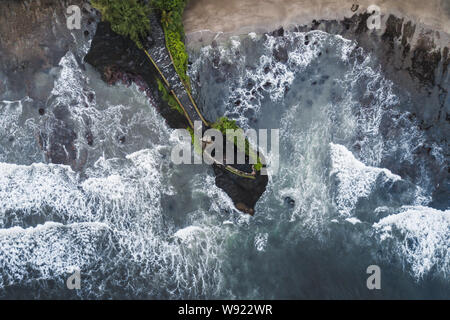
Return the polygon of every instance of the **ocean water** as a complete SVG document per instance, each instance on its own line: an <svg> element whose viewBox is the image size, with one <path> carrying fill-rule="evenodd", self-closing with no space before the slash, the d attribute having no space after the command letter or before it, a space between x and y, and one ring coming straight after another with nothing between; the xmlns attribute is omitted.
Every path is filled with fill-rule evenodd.
<svg viewBox="0 0 450 320"><path fill-rule="evenodd" d="M90 66L82 67L79 62L88 49L83 44L77 52L69 51L51 73L54 77L53 88L48 97L45 116L38 116L32 98L0 101L0 298L44 298L105 299L115 298L164 299L192 298L271 299L450 298L450 213L447 202L432 206L436 181L448 163L443 146L432 142L409 117L408 106L414 99L413 93L404 92L383 75L376 58L342 37L314 31L307 33L286 32L283 37L251 34L190 52L190 72L195 96L206 117L213 120L223 115L236 119L243 128L280 129L280 169L270 175L267 189L258 203L254 218L239 213L225 193L214 185L213 170L205 165L173 165L170 161L171 148L179 142L147 97L134 86L107 86ZM77 171L66 165L48 164L36 141L36 136L47 137L61 120L76 133L75 145L83 160L83 170ZM368 290L366 268L377 264L381 269L381 290ZM81 290L67 290L66 280L77 268L81 272ZM431 145L430 157L415 152L423 144ZM88 131L93 138L92 146L85 137ZM266 156L270 162L274 155L268 149Z"/></svg>

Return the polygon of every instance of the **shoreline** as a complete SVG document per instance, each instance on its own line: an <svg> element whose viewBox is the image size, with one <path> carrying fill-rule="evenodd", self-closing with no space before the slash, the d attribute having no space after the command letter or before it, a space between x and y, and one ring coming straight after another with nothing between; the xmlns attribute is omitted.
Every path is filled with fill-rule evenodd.
<svg viewBox="0 0 450 320"><path fill-rule="evenodd" d="M381 10L381 29L374 32L382 34L385 30L387 21L390 15L410 21L422 30L438 32L435 39L439 47L448 46L450 35L450 4L443 0L430 0L426 2L418 0L314 0L229 0L225 3L221 0L190 0L185 10L183 21L185 28L187 46L194 47L208 45L214 40L224 40L232 36L238 36L253 32L259 34L271 32L280 28L291 29L298 26L310 25L314 21L341 21L352 16L366 13L369 6L373 4L379 6ZM357 10L351 9L354 4L358 5Z"/></svg>
<svg viewBox="0 0 450 320"><path fill-rule="evenodd" d="M350 6L333 11L320 9L325 0L318 0L316 6L311 5L312 0L240 0L229 0L226 5L219 5L217 10L212 10L217 0L191 0L190 5L185 12L186 48L193 53L211 45L227 43L234 36L246 36L252 32L260 35L268 34L274 37L284 36L284 31L307 32L315 30L339 36L355 42L357 46L373 55L382 69L385 76L395 84L409 92L417 92L420 103L407 109L419 120L420 127L432 134L436 128L441 128L448 114L442 112L446 107L448 92L448 67L450 63L450 33L440 30L450 25L450 8L443 9L441 0L429 0L428 9L414 17L414 12L420 11L423 6L413 7L417 0L399 0L396 6L406 1L410 5L399 11L395 6L381 14L381 29L371 31L367 26L368 18L371 14L366 12L366 8L361 5L353 12ZM302 11L303 17L297 17L294 10L285 18L279 21L279 12L295 6L304 5L308 8ZM241 8L259 1L261 5L251 14ZM382 9L395 2L393 0L370 0L383 4ZM431 19L431 13L437 11L447 18ZM351 4L349 0L330 0L326 3ZM283 46L271 49L274 56ZM280 4L277 12L273 7L274 3ZM197 21L191 20L199 14L201 18ZM353 0L361 4L368 1ZM431 30L430 24L437 28ZM211 1L208 6L205 1ZM450 7L450 1L445 5ZM204 7L198 6L205 3ZM247 14L249 19L244 19ZM428 26L423 22L429 22ZM428 106L425 110L424 105Z"/></svg>

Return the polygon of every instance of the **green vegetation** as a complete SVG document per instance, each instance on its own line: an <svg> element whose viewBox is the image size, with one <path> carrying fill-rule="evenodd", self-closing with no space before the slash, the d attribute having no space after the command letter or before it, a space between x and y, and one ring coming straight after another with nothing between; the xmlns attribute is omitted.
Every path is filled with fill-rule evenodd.
<svg viewBox="0 0 450 320"><path fill-rule="evenodd" d="M152 7L156 8L161 11L162 15L162 22L164 26L167 21L167 26L169 29L179 33L184 40L184 28L182 22L182 17L186 3L186 0L152 0Z"/></svg>
<svg viewBox="0 0 450 320"><path fill-rule="evenodd" d="M152 3L153 6L161 11L161 23L164 29L166 40L166 44L174 62L174 67L188 90L190 90L190 83L188 75L187 77L188 61L188 57L184 42L185 33L184 35L184 27L182 23L182 17L186 3L186 0L154 0Z"/></svg>
<svg viewBox="0 0 450 320"><path fill-rule="evenodd" d="M190 82L189 78L187 74L188 62L188 56L186 52L184 43L182 42L179 34L175 32L169 30L165 30L166 41L168 49L172 56L174 63L175 68L181 79L184 83L186 88L190 91Z"/></svg>
<svg viewBox="0 0 450 320"><path fill-rule="evenodd" d="M144 49L140 39L150 32L150 24L149 15L152 9L156 9L161 11L161 22L163 26L165 34L167 47L173 59L175 68L180 77L189 91L190 85L187 73L188 58L183 40L184 38L184 28L182 22L182 16L186 2L186 0L152 0L150 6L139 0L91 0L91 5L102 13L102 20L110 22L112 30L117 33L133 40L140 49ZM161 81L157 78L158 87L163 96L163 100L167 102L169 106L184 115L183 110Z"/></svg>
<svg viewBox="0 0 450 320"><path fill-rule="evenodd" d="M194 145L194 150L197 154L202 155L202 146L200 140L196 135L195 137L194 130L190 127L187 128L187 129L191 136L191 140L193 145Z"/></svg>
<svg viewBox="0 0 450 320"><path fill-rule="evenodd" d="M164 27L168 28L173 22L172 16L173 12L162 11L161 18L161 23L162 23Z"/></svg>
<svg viewBox="0 0 450 320"><path fill-rule="evenodd" d="M139 0L91 0L91 5L102 13L102 20L111 22L111 27L114 32L127 37L134 41L139 48L143 49L140 39L146 36L150 30L150 24L149 15L152 9L158 9L161 13L161 23L164 30L167 48L173 60L175 68L180 78L184 83L186 89L190 91L190 81L187 75L188 63L188 57L184 43L184 28L182 22L182 17L187 0L156 0L150 1L151 7ZM221 117L212 127L220 131L225 135L227 129L237 130L237 136L243 135L243 131L236 124L236 122L225 117ZM184 115L184 111L179 105L177 101L164 85L161 80L157 78L158 89L162 92L163 100L167 102L170 107ZM249 141L245 138L245 152L251 159L257 159L257 163L253 166L257 171L261 170L262 166L260 159L250 147ZM195 150L201 153L201 146L195 137L192 128L187 128L191 134ZM243 149L242 140L235 137L234 142L239 149Z"/></svg>
<svg viewBox="0 0 450 320"><path fill-rule="evenodd" d="M235 120L231 120L226 117L221 117L211 126L215 129L216 129L223 133L225 136L227 128L228 129L232 130L236 130L241 129L237 125Z"/></svg>
<svg viewBox="0 0 450 320"><path fill-rule="evenodd" d="M161 22L164 29L167 47L173 59L175 68L188 90L190 90L190 83L188 75L187 77L188 57L184 43L184 28L182 22L182 17L187 0L152 0L150 6L139 0L91 0L92 6L101 12L103 21L107 21L111 23L111 27L114 32L127 37L134 41L139 48L143 48L140 39L146 35L150 30L150 26L149 15L152 7L161 11Z"/></svg>
<svg viewBox="0 0 450 320"><path fill-rule="evenodd" d="M148 16L151 9L145 4L137 0L129 0L125 1L121 0L91 0L92 6L101 12L103 21L109 21L111 24L111 29L118 34L128 37L135 42L138 47L142 50L142 45L140 38L145 36L150 30L150 22Z"/></svg>
<svg viewBox="0 0 450 320"><path fill-rule="evenodd" d="M242 141L245 141L245 154L251 158L256 160L256 164L254 164L255 171L260 171L263 166L260 159L250 146L248 139L244 138L244 133L242 129L237 125L235 120L231 120L226 117L220 117L212 126L213 128L218 130L230 140L230 137L226 136L226 130L235 130L236 134L233 140L234 143L241 151L244 146L242 145Z"/></svg>
<svg viewBox="0 0 450 320"><path fill-rule="evenodd" d="M261 162L259 157L258 156L257 162L254 166L254 168L256 171L260 171L262 169L263 165Z"/></svg>
<svg viewBox="0 0 450 320"><path fill-rule="evenodd" d="M167 102L170 107L175 110L179 112L183 115L184 115L184 111L183 110L180 106L176 100L173 96L167 89L164 85L162 81L158 78L156 78L157 83L159 91L161 92L163 96L162 97L165 102Z"/></svg>

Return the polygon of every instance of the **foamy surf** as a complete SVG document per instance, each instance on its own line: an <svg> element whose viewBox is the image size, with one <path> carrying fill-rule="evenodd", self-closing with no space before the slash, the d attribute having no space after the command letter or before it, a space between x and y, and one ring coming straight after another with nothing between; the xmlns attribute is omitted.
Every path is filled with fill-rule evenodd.
<svg viewBox="0 0 450 320"><path fill-rule="evenodd" d="M147 97L134 86L107 86L89 66L82 70L75 53L69 51L61 60L43 118L28 117L29 100L7 101L0 104L0 111L5 117L4 135L28 136L28 131L52 132L56 120L63 121L78 134L74 142L77 152L88 152L81 173L63 165L39 164L39 157L29 157L23 164L19 158L20 149L9 147L4 137L0 138L0 242L5 250L0 253L0 263L7 275L0 284L0 297L18 287L29 292L28 298L38 296L46 290L49 297L58 297L73 266L81 269L83 282L77 298L269 298L309 296L300 286L326 290L311 284L311 270L325 275L338 269L353 273L368 266L355 265L354 255L361 264L380 263L395 279L400 271L427 286L426 279L437 275L448 282L448 212L420 206L430 203L433 181L433 165L442 166L446 158L440 145L432 145L430 151L435 160L431 164L416 155L416 149L428 139L406 112L399 111L398 104L406 102L396 92L392 82L385 78L375 60L352 41L318 31L305 33L285 31L284 36L250 34L206 47L194 54L190 72L196 98L210 121L225 114L245 128L280 128L280 169L277 175L270 175L267 190L257 204L255 217L239 215L228 195L216 186L212 169L207 166L174 166L169 162L171 147L179 143ZM347 293L351 291L332 274L326 289ZM70 106L59 120L55 116L61 105ZM409 175L408 165L419 168L417 176ZM52 291L48 288L54 280L61 286ZM86 140L87 131L93 136L91 141ZM31 145L31 141L21 139L20 143ZM269 163L272 155L266 152ZM42 289L36 289L36 280Z"/></svg>
<svg viewBox="0 0 450 320"><path fill-rule="evenodd" d="M408 270L418 281L431 273L448 280L450 269L450 210L443 211L421 206L405 206L400 210L401 212L384 218L374 225L377 237L380 239L381 244L389 250L388 256L395 256L399 258L404 268Z"/></svg>

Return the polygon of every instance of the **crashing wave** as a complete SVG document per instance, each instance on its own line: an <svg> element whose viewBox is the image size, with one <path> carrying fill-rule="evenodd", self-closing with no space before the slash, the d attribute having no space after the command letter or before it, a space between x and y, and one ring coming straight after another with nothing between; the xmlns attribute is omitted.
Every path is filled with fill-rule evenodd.
<svg viewBox="0 0 450 320"><path fill-rule="evenodd" d="M387 253L388 256L397 256L402 262L404 267L409 269L413 275L417 280L421 279L429 273L433 273L447 279L450 272L450 210L443 211L421 206L406 207L401 208L403 212L383 218L378 223L374 224L374 228L381 244L388 248Z"/></svg>
<svg viewBox="0 0 450 320"><path fill-rule="evenodd" d="M75 267L85 272L94 264L100 262L103 257L105 249L111 239L111 233L109 227L102 223L76 223L67 225L51 222L25 229L19 227L14 227L6 229L0 229L0 268L2 272L0 279L0 288L10 285L25 284L32 281L53 279L61 277L68 277Z"/></svg>
<svg viewBox="0 0 450 320"><path fill-rule="evenodd" d="M355 158L351 152L341 145L330 143L331 167L330 176L335 177L337 186L335 198L338 210L342 215L349 216L361 198L367 198L374 190L378 184L385 184L393 185L396 181L400 181L401 177L392 173L386 169L367 166Z"/></svg>

